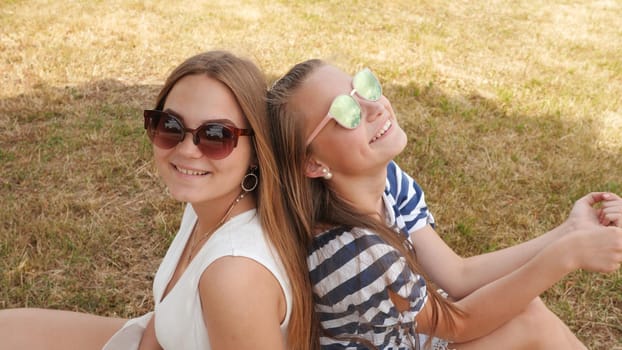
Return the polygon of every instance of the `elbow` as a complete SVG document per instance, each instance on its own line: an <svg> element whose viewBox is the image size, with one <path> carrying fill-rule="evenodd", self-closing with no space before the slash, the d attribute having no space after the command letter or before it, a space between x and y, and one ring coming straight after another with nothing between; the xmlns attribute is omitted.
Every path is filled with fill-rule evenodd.
<svg viewBox="0 0 622 350"><path fill-rule="evenodd" d="M441 334L436 335L455 343L462 343L474 340L482 336L482 330L477 325L477 321L472 318L470 312L464 308L458 307L458 311L454 312L452 316L452 320L439 330Z"/></svg>
<svg viewBox="0 0 622 350"><path fill-rule="evenodd" d="M458 307L458 308L445 309L439 315L438 322L434 322L432 318L428 319L426 323L426 327L420 327L419 331L426 334L433 334L433 336L448 340L457 343L461 343L475 339L471 325L471 321L468 315L465 311ZM423 326L423 324L419 324L419 326Z"/></svg>
<svg viewBox="0 0 622 350"><path fill-rule="evenodd" d="M457 266L455 270L456 272L451 279L450 278L451 283L446 283L443 286L444 290L448 295L450 300L457 301L462 299L472 293L477 287L477 286L469 282L477 279L470 271L468 261L467 259L461 258L460 262Z"/></svg>

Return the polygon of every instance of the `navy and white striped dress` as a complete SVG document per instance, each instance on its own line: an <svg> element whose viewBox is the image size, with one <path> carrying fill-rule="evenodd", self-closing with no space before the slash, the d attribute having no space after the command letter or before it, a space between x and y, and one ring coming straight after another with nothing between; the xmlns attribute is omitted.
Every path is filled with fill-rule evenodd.
<svg viewBox="0 0 622 350"><path fill-rule="evenodd" d="M412 272L407 266L405 259L394 249L373 232L366 229L346 227L336 227L317 236L308 256L308 262L315 301L315 309L327 334L321 338L322 349L367 349L365 344L345 337L351 337L368 340L379 349L414 349L416 322L415 318L427 300L426 282L421 276ZM391 162L387 169L387 182L383 197L387 211L388 223L396 228L396 232L407 235L429 224L433 225L434 220L425 203L423 191L415 181L402 171L395 163ZM389 298L389 289L409 301L411 307L405 312L398 312Z"/></svg>

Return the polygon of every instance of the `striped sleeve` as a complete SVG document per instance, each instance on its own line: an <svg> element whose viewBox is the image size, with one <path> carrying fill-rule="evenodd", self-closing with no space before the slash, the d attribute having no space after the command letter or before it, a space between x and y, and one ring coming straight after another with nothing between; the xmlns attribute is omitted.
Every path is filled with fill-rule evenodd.
<svg viewBox="0 0 622 350"><path fill-rule="evenodd" d="M422 189L413 178L403 171L399 167L395 162L391 161L387 167L387 178L386 182L385 195L392 208L395 219L395 223L401 231L409 234L429 224L434 228L434 218L427 206L424 193Z"/></svg>

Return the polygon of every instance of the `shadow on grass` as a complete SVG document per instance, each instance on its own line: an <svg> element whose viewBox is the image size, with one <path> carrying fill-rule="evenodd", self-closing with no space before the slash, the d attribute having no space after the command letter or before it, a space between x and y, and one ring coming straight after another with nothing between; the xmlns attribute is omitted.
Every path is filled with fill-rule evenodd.
<svg viewBox="0 0 622 350"><path fill-rule="evenodd" d="M558 114L520 115L508 113L506 108L495 101L476 94L464 96L452 96L434 87L411 84L407 86L387 86L384 93L392 100L402 127L409 137L409 144L397 161L430 192L429 201L454 210L463 208L480 212L477 218L490 217L492 224L508 225L508 216L498 220L494 218L500 210L528 201L535 210L530 217L540 224L555 225L566 215L575 200L592 191L611 191L622 194L622 178L619 171L622 167L622 148L604 147L598 122L574 122ZM533 224L524 225L518 220L515 226L523 228L535 228ZM548 216L542 210L554 210ZM521 214L509 212L510 216Z"/></svg>
<svg viewBox="0 0 622 350"><path fill-rule="evenodd" d="M181 205L169 199L151 165L151 147L144 137L141 109L152 106L160 86L129 86L112 79L83 85L63 87L37 86L32 93L0 100L0 160L3 165L0 171L0 282L0 307L33 306L81 310L101 314L127 316L139 314L151 307L151 280L179 222Z"/></svg>

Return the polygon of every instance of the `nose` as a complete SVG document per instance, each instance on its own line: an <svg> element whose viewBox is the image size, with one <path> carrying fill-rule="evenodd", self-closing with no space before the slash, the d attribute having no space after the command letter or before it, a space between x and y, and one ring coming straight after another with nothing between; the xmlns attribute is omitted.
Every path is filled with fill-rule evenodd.
<svg viewBox="0 0 622 350"><path fill-rule="evenodd" d="M381 102L382 98L376 101L372 101L361 98L359 98L358 101L361 107L362 118L363 118L369 122L372 122L384 114L384 107Z"/></svg>
<svg viewBox="0 0 622 350"><path fill-rule="evenodd" d="M192 158L199 158L202 156L202 152L199 150L198 145L199 140L197 136L190 132L185 132L183 140L179 142L179 143L176 147L177 151L187 157Z"/></svg>

